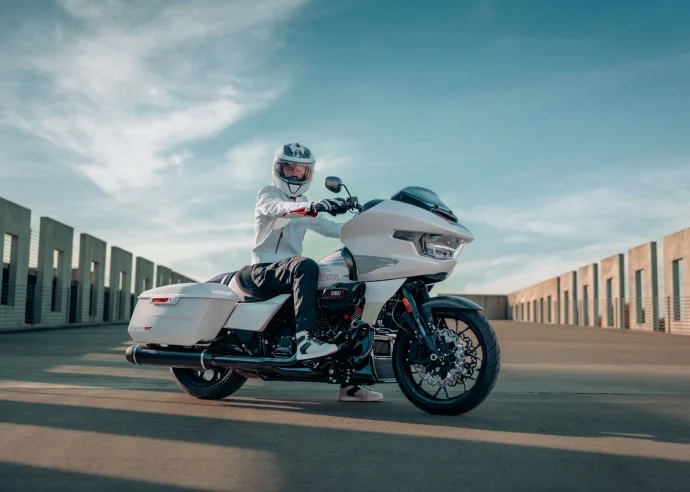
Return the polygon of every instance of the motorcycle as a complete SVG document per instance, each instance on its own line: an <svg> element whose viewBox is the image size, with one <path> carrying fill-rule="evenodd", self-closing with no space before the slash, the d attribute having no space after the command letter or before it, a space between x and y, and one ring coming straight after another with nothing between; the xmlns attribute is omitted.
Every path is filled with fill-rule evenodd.
<svg viewBox="0 0 690 492"><path fill-rule="evenodd" d="M127 348L125 358L134 365L168 366L180 389L199 399L223 399L237 392L250 377L270 381L299 381L344 384L396 383L410 403L429 414L458 415L471 411L486 399L496 383L500 368L500 348L495 332L477 304L459 296L430 296L430 291L453 272L462 249L475 239L434 191L416 186L406 187L387 199L375 199L361 205L337 176L326 177L325 187L336 194L345 189L348 197L332 214L353 213L353 217L342 225L340 239L344 247L319 260L317 335L339 347L336 353L316 359L297 360L292 294L283 294L268 298L252 298L235 291L234 272L223 273L203 283L186 283L155 287L140 294L127 330L135 343Z"/></svg>

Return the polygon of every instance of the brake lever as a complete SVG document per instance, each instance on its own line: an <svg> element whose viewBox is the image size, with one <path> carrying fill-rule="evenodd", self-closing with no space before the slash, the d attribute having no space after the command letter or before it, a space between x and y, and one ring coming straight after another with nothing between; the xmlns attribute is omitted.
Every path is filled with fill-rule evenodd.
<svg viewBox="0 0 690 492"><path fill-rule="evenodd" d="M356 196L352 196L351 199L351 204L352 208L353 208L359 212L361 212L362 208L362 207L358 202L358 200Z"/></svg>

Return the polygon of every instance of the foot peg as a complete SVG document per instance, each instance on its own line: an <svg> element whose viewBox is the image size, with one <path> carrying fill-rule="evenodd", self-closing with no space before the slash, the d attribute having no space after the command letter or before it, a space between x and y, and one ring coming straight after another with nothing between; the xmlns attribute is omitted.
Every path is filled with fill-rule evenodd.
<svg viewBox="0 0 690 492"><path fill-rule="evenodd" d="M283 336L278 343L274 352L274 357L279 358L288 358L295 354L295 341L293 337L287 336Z"/></svg>

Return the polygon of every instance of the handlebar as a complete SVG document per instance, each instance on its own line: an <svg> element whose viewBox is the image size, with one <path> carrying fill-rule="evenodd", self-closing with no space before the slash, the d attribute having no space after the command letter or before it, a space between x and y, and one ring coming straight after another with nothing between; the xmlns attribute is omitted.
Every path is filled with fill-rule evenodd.
<svg viewBox="0 0 690 492"><path fill-rule="evenodd" d="M328 176L325 180L325 184L326 188L335 193L339 193L343 187L348 194L348 198L344 199L342 205L334 209L328 210L333 216L343 214L349 211L353 211L362 212L362 207L359 203L356 196L352 196L348 189L339 177L333 176Z"/></svg>
<svg viewBox="0 0 690 492"><path fill-rule="evenodd" d="M361 212L362 206L359 204L356 196L351 196L345 199L345 203L343 207L339 207L339 208L333 211L337 215L346 213L349 211L357 210L355 211Z"/></svg>

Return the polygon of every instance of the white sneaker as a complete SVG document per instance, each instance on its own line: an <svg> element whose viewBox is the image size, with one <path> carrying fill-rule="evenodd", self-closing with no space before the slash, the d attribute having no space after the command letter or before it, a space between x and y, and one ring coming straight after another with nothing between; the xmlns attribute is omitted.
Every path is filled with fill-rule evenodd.
<svg viewBox="0 0 690 492"><path fill-rule="evenodd" d="M302 360L322 357L337 352L339 348L334 344L325 342L313 336L311 332L305 330L299 332L296 334L297 344L297 360Z"/></svg>
<svg viewBox="0 0 690 492"><path fill-rule="evenodd" d="M365 386L348 386L346 387L341 387L338 394L338 401L355 402L359 401L364 402L373 402L383 400L383 394L371 390Z"/></svg>

